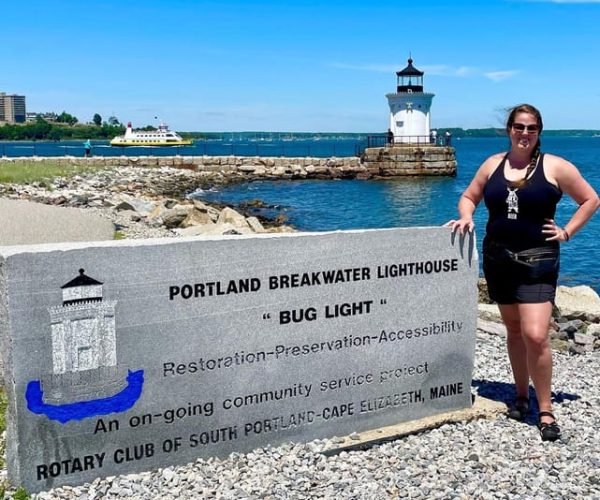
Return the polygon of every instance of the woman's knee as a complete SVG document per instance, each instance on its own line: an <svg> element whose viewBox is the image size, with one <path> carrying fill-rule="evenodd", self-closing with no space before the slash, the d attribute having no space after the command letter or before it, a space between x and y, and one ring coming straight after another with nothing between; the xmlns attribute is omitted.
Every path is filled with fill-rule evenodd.
<svg viewBox="0 0 600 500"><path fill-rule="evenodd" d="M523 337L526 344L527 344L528 350L540 351L541 352L550 348L549 337L547 329L526 329L523 333Z"/></svg>
<svg viewBox="0 0 600 500"><path fill-rule="evenodd" d="M524 340L522 336L520 331L512 332L507 328L507 332L506 343L509 348L516 348L520 350L524 349Z"/></svg>
<svg viewBox="0 0 600 500"><path fill-rule="evenodd" d="M511 341L517 341L521 339L521 326L520 321L516 320L510 320L504 319L503 322L507 330L508 340Z"/></svg>

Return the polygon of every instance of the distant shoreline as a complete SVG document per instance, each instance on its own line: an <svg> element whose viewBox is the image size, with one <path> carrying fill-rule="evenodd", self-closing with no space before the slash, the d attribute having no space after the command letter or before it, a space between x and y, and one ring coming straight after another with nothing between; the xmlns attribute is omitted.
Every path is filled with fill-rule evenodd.
<svg viewBox="0 0 600 500"><path fill-rule="evenodd" d="M339 141L350 140L365 140L371 136L384 136L384 132L357 132L353 133L343 132L299 132L257 131L209 132L196 132L177 131L186 137L199 141L262 142L270 142L335 140ZM506 130L498 128L478 129L446 128L441 127L434 129L443 133L447 130L451 132L453 138L499 138L506 137ZM600 137L600 130L588 129L554 129L542 131L545 137L566 137L583 138ZM44 137L40 138L12 139L2 138L0 133L0 143L4 144L17 143L63 143L72 142L77 143L82 141L82 137L63 136L55 138ZM109 143L110 138L98 138L90 137L92 143Z"/></svg>
<svg viewBox="0 0 600 500"><path fill-rule="evenodd" d="M271 135L283 136L289 140L298 139L311 139L316 137L334 139L353 139L370 136L385 135L385 132L356 132L352 133L344 132L301 132L255 131L211 132L180 131L193 138L204 138L209 139L220 136L228 138L231 136L241 136L248 139L254 138L258 135L258 139ZM439 127L434 129L438 131L450 131L454 137L471 137L476 138L505 137L506 133L505 128L464 129L459 127ZM600 130L590 129L545 129L542 134L548 136L600 137ZM284 139L276 139L272 137L273 140L286 140Z"/></svg>

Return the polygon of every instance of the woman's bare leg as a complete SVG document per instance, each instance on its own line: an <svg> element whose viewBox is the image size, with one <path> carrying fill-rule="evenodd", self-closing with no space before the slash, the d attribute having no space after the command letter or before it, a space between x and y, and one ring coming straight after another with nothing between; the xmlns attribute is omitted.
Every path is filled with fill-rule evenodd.
<svg viewBox="0 0 600 500"><path fill-rule="evenodd" d="M498 305L504 323L507 329L507 349L515 383L517 397L521 397L528 398L529 388L529 373L527 351L527 347L521 331L521 319L518 304Z"/></svg>
<svg viewBox="0 0 600 500"><path fill-rule="evenodd" d="M518 310L521 321L521 327L522 337L526 346L528 370L535 388L540 411L547 411L552 412L551 391L552 367L552 353L548 333L552 310L552 306L550 302L535 304L517 304ZM542 417L543 422L552 422L551 417Z"/></svg>

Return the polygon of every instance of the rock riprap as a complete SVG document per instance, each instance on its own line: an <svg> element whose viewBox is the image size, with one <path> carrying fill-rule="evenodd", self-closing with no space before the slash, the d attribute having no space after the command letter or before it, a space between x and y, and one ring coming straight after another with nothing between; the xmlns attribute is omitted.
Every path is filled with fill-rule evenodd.
<svg viewBox="0 0 600 500"><path fill-rule="evenodd" d="M112 221L122 237L137 238L238 234L292 231L290 227L276 221L260 220L254 216L247 217L230 207L217 207L208 205L189 196L200 189L229 182L220 174L210 175L204 172L166 167L145 168L135 167L118 167L113 169L85 175L78 175L68 178L57 178L51 181L26 184L0 184L0 197L33 201L58 206L86 208L96 211Z"/></svg>
<svg viewBox="0 0 600 500"><path fill-rule="evenodd" d="M591 287L582 285L572 287L557 286L555 305L549 332L552 347L557 350L577 354L600 350L600 297ZM479 288L479 309L480 327L490 333L506 335L506 329L501 322L500 314L497 306L489 301L485 280L480 279L478 284Z"/></svg>

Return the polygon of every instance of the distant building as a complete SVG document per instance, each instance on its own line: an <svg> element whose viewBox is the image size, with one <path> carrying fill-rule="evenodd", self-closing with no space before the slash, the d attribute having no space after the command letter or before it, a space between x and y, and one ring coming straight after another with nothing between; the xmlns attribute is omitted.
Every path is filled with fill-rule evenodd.
<svg viewBox="0 0 600 500"><path fill-rule="evenodd" d="M390 111L390 122L389 129L394 134L394 143L428 143L430 139L430 108L434 94L424 92L423 81L424 73L413 66L413 60L409 57L407 66L396 73L397 77L397 84L396 93L386 94Z"/></svg>
<svg viewBox="0 0 600 500"><path fill-rule="evenodd" d="M58 115L54 112L46 112L42 113L36 112L26 112L26 123L35 123L39 117L50 123L55 123L58 117Z"/></svg>
<svg viewBox="0 0 600 500"><path fill-rule="evenodd" d="M4 92L0 92L0 123L6 123L10 124L19 123L26 123L26 107L25 96L16 95L8 95Z"/></svg>

